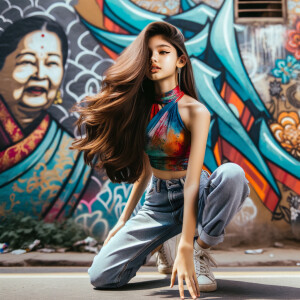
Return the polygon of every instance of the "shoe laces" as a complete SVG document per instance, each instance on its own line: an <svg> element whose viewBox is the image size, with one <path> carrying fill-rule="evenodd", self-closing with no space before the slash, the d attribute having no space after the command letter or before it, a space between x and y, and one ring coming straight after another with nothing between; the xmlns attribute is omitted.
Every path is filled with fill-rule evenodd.
<svg viewBox="0 0 300 300"><path fill-rule="evenodd" d="M165 251L164 244L159 251L157 253L157 264L163 264L169 266L170 266L170 264L168 260L167 255Z"/></svg>
<svg viewBox="0 0 300 300"><path fill-rule="evenodd" d="M208 275L211 273L210 269L210 265L211 266L217 267L217 264L213 257L212 257L208 251L203 249L197 250L194 249L194 255L195 259L200 263L196 264L195 265L195 271L197 275Z"/></svg>

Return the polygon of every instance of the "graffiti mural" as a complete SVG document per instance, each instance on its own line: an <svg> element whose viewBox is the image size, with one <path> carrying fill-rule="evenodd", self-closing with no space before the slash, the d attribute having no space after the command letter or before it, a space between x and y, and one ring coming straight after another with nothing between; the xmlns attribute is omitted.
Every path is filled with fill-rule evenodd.
<svg viewBox="0 0 300 300"><path fill-rule="evenodd" d="M164 0L166 1L158 0L151 1L137 0L133 0L132 2L145 9L156 13L168 15L172 15L176 14L180 12L180 0Z"/></svg>
<svg viewBox="0 0 300 300"><path fill-rule="evenodd" d="M20 210L43 217L47 220L66 217L73 209L88 177L90 172L84 164L81 156L66 150L72 141L71 137L46 111L51 104L62 102L59 90L62 81L68 50L67 38L59 24L46 17L34 16L18 20L6 28L0 38L1 56L1 97L0 102L1 118L1 149L0 160L2 209L1 214L5 215L14 210Z"/></svg>
<svg viewBox="0 0 300 300"><path fill-rule="evenodd" d="M287 8L289 13L288 16L290 23L294 23L298 16L299 16L300 12L300 1L298 0L287 0Z"/></svg>
<svg viewBox="0 0 300 300"><path fill-rule="evenodd" d="M296 232L299 227L300 209L298 198L300 193L299 174L300 129L299 120L300 95L299 80L300 69L298 36L300 23L297 18L292 18L289 26L280 24L256 26L235 24L233 0L208 0L154 1L129 0L111 1L106 0L70 1L22 1L5 0L1 6L0 37L15 33L14 25L32 18L49 19L49 26L35 28L23 34L16 40L14 49L1 52L0 73L7 83L0 86L1 101L0 130L1 137L0 176L0 188L1 196L0 217L13 210L25 210L41 218L48 220L72 216L77 222L82 224L94 235L103 240L120 215L131 190L132 185L111 183L104 172L98 173L84 165L81 155L68 150L68 145L76 134L73 124L78 116L70 111L71 106L88 95L99 91L103 73L149 22L160 20L165 20L181 29L186 39L185 43L192 62L199 98L211 112L211 122L203 168L212 173L221 164L229 161L239 164L244 170L251 187L251 195L243 209L233 222L233 226L244 228L261 220L274 224L275 229ZM37 71L49 58L50 49L43 48L45 38L52 40L51 46L56 53L52 67L46 65L43 71ZM30 51L36 51L36 57L27 57L21 65L13 59L31 46ZM289 1L290 9L297 10L297 1ZM52 74L61 74L55 76L56 82L51 82ZM46 82L51 83L52 90L47 90ZM143 204L144 194L138 206Z"/></svg>
<svg viewBox="0 0 300 300"><path fill-rule="evenodd" d="M2 1L0 7L1 14L0 33L0 72L1 76L0 101L0 219L13 212L23 212L49 222L71 217L81 201L91 206L96 195L103 191L102 187L108 181L104 174L99 174L84 164L83 155L68 149L77 133L73 125L77 117L76 113L70 112L70 108L86 96L98 92L101 86L102 74L113 61L102 49L86 28L82 25L72 4L63 1ZM115 220L109 216L113 213L105 202L103 207L95 207L103 213L107 207L104 226L100 231L105 233ZM124 203L127 197L127 193L122 197L119 192L119 198ZM109 186L110 192L116 187ZM124 185L128 190L130 185ZM112 206L118 206L113 201Z"/></svg>

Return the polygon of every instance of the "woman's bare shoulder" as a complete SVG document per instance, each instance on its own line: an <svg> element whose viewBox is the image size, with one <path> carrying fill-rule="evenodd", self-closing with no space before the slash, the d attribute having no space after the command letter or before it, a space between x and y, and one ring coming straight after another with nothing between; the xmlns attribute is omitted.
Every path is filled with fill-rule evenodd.
<svg viewBox="0 0 300 300"><path fill-rule="evenodd" d="M204 104L203 104L198 100L190 96L185 94L179 102L179 107L178 105L179 112L184 123L187 129L190 129L191 124L190 123L192 122L193 118L196 114L196 112L203 111L208 111L208 110Z"/></svg>
<svg viewBox="0 0 300 300"><path fill-rule="evenodd" d="M200 109L198 108L206 109L206 106L198 100L190 96L185 94L182 98L182 103L181 101L182 106L184 106L189 109L193 110L194 109Z"/></svg>

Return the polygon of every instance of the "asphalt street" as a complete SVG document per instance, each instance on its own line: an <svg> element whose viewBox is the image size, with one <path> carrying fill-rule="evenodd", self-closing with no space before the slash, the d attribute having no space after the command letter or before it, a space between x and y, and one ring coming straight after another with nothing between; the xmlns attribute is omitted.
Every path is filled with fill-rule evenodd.
<svg viewBox="0 0 300 300"><path fill-rule="evenodd" d="M98 290L93 288L89 281L86 267L2 267L0 270L0 299L70 299L113 299L117 300L134 299L180 299L177 284L173 288L169 288L170 280L170 275L160 275L155 267L142 267L135 277L125 286L119 289L107 290ZM213 269L218 282L218 290L210 293L201 293L200 299L300 299L300 267L248 267L246 268L221 268ZM186 299L192 299L186 289L185 293Z"/></svg>

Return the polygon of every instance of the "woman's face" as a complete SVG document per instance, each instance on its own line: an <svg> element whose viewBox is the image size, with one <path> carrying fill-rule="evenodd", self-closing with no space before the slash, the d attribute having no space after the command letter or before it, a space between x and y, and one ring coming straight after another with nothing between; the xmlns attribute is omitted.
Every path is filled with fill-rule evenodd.
<svg viewBox="0 0 300 300"><path fill-rule="evenodd" d="M60 39L55 33L44 30L38 30L28 34L21 39L16 50L7 56L0 74L2 82L0 92L14 116L24 127L32 122L34 118L38 116L42 109L48 108L52 103L55 98L63 76L63 59Z"/></svg>
<svg viewBox="0 0 300 300"><path fill-rule="evenodd" d="M153 81L166 80L174 80L174 84L176 81L176 67L180 67L179 62L180 59L178 58L176 48L171 44L164 39L162 35L157 35L150 38L148 42L148 46L150 55L148 69L147 67L146 75L149 79ZM156 65L159 68L155 68Z"/></svg>

